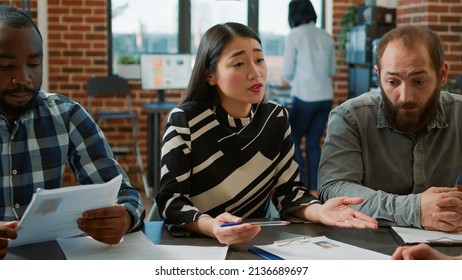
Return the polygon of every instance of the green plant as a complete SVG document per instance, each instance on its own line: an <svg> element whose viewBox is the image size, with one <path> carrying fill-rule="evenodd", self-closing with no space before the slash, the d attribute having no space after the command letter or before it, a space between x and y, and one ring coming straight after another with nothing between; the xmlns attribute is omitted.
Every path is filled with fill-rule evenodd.
<svg viewBox="0 0 462 280"><path fill-rule="evenodd" d="M445 84L443 86L442 84L441 90L442 90L454 93L454 91L455 93L457 88L456 85L452 80L448 79L447 79Z"/></svg>
<svg viewBox="0 0 462 280"><path fill-rule="evenodd" d="M138 57L134 55L120 55L117 60L118 64L140 64L140 62L139 57Z"/></svg>
<svg viewBox="0 0 462 280"><path fill-rule="evenodd" d="M356 14L357 6L352 6L348 7L345 15L341 18L339 23L341 27L340 28L337 34L338 46L338 50L343 52L345 49L348 38L348 33L351 29L351 27L355 24L356 18Z"/></svg>

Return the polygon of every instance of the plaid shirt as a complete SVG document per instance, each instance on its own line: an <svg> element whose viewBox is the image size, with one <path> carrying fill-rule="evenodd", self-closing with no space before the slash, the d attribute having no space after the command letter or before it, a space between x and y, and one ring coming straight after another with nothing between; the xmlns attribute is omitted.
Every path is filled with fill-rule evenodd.
<svg viewBox="0 0 462 280"><path fill-rule="evenodd" d="M51 189L61 187L66 163L70 167L81 185L106 182L120 174L124 177L118 196L118 203L123 205L132 216L132 225L130 230L137 228L142 224L145 214L145 209L138 191L131 186L126 174L120 165L116 162L102 131L82 106L66 97L56 94L49 94L41 90L35 100L36 104L33 109L24 114L12 125L7 122L5 117L0 114L1 155L0 162L0 180L1 184L0 199L0 220L6 221L20 219L31 200L33 194L38 188Z"/></svg>

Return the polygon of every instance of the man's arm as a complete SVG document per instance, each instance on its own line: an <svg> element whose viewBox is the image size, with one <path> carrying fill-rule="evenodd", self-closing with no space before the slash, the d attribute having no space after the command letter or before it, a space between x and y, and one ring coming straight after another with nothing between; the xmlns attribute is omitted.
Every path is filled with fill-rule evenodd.
<svg viewBox="0 0 462 280"><path fill-rule="evenodd" d="M321 185L319 193L321 201L325 202L327 199L340 196L357 197L361 197L365 199L365 202L360 205L352 206L351 207L375 219L379 222L379 225L390 225L407 226L420 227L420 194L398 195L389 194L383 191L376 191L358 184L351 183L347 181L339 181L334 184L327 184Z"/></svg>
<svg viewBox="0 0 462 280"><path fill-rule="evenodd" d="M420 227L420 195L413 194L405 195L396 195L385 192L372 189L363 185L365 169L362 154L367 152L362 145L358 125L353 117L345 110L340 110L337 108L331 112L329 119L327 134L322 152L318 176L319 188L319 194L321 201L325 202L330 198L339 196L360 197L364 198L365 202L360 205L352 207L377 220L380 224L387 225L395 225Z"/></svg>
<svg viewBox="0 0 462 280"><path fill-rule="evenodd" d="M115 159L107 141L102 131L88 114L79 104L72 108L70 120L71 124L69 134L70 143L69 160L69 164L74 173L81 184L89 184L107 182L122 173L123 179L118 195L117 201L118 205L111 206L103 212L99 211L94 212L90 215L92 218L107 219L108 223L113 224L117 224L114 229L118 234L123 231L122 237L125 232L134 230L140 227L143 223L145 213L145 209L139 192L131 186L127 175L120 165ZM115 216L119 223L112 223ZM126 221L130 222L128 228L126 226Z"/></svg>
<svg viewBox="0 0 462 280"><path fill-rule="evenodd" d="M413 149L413 142L383 126L379 128L377 124L377 116L371 113L375 109L372 98L367 98L360 99L354 108L342 105L334 109L330 115L327 134L323 148L319 171L319 193L322 201L339 196L356 196L365 198L365 202L356 208L362 212L378 220L381 224L388 225L411 226L437 230L456 232L462 231L462 194L457 189L440 186L430 187L420 187L422 193L417 194L411 193L414 189L412 157L408 152Z"/></svg>

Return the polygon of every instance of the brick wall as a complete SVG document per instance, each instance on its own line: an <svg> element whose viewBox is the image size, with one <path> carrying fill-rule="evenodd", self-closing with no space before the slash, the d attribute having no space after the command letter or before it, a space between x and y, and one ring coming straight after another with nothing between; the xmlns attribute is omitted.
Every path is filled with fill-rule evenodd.
<svg viewBox="0 0 462 280"><path fill-rule="evenodd" d="M107 36L107 13L105 0L48 0L49 36L49 62L50 68L49 91L64 94L86 106L87 102L86 89L86 82L90 77L107 75ZM142 91L140 81L130 81L133 105L136 111L140 114L139 125L139 140L146 169L147 157L147 117L142 110L142 103L158 100L156 92ZM133 145L130 123L126 122L114 124L114 122L104 123L100 125L112 147L117 147ZM134 185L139 185L142 180L137 169L132 169L134 156L122 156L117 158L129 175ZM117 106L122 107L125 99L114 99L105 99L97 103L92 103L92 107L97 109ZM174 92L167 92L166 101L178 101L181 94ZM72 184L76 183L73 175L67 170L64 184Z"/></svg>
<svg viewBox="0 0 462 280"><path fill-rule="evenodd" d="M333 106L340 104L348 98L348 65L344 63L344 52L337 51L337 61L339 62L337 65L337 73L333 80L334 82L334 99ZM347 7L361 5L365 2L362 0L342 0L338 1L333 1L333 28L332 33L336 41L338 31L341 29L340 20L346 13Z"/></svg>
<svg viewBox="0 0 462 280"><path fill-rule="evenodd" d="M86 82L91 76L103 75L107 74L107 52L106 0L48 0L49 36L49 90L71 97L85 106L87 102L86 97ZM450 79L456 74L462 74L462 63L461 59L462 47L462 4L460 0L432 0L428 1L414 0L398 0L399 5L397 18L398 24L428 24L438 32L445 42L445 46L450 67ZM157 97L155 92L141 91L140 81L131 81L132 95L135 107L141 115L140 124L140 143L145 162L147 153L146 141L147 117L142 111L141 106L144 102L155 101ZM346 99L348 94L348 65L338 65L337 74L334 80L335 88L335 104L340 103ZM363 0L335 0L333 4L333 31L334 37L340 28L339 21L349 6L362 4ZM129 132L117 126L101 126L113 146L128 140ZM177 92L167 92L166 101L178 101L181 93ZM31 6L32 16L36 19L37 11L37 0L32 0ZM0 3L21 6L22 1L16 0L0 1ZM73 176L68 170L65 180L65 184L74 184ZM130 166L131 160L119 159L126 169ZM107 105L103 102L98 105L102 107ZM117 102L112 99L104 102ZM134 181L140 181L138 176Z"/></svg>
<svg viewBox="0 0 462 280"><path fill-rule="evenodd" d="M106 75L107 71L107 38L106 15L106 1L102 0L87 1L85 0L48 0L48 25L49 73L49 91L66 95L84 105L87 103L86 98L86 82L91 76L100 75ZM65 184L70 184L75 182L73 175L68 171L65 180ZM101 102L94 107L104 106ZM112 131L107 131L108 136L111 136Z"/></svg>
<svg viewBox="0 0 462 280"><path fill-rule="evenodd" d="M397 19L397 24L400 25L406 24L427 25L437 32L442 39L444 43L446 59L449 65L449 75L448 88L455 88L455 84L454 79L455 75L462 75L462 1L458 0L429 0L425 1L417 0L398 0ZM461 93L459 89L455 91Z"/></svg>

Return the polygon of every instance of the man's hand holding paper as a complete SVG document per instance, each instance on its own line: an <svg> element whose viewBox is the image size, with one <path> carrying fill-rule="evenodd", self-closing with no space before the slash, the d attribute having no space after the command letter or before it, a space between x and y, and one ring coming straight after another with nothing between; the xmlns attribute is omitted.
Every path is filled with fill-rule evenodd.
<svg viewBox="0 0 462 280"><path fill-rule="evenodd" d="M78 235L84 231L97 240L111 244L118 243L129 227L131 218L123 206L119 205L114 205L122 180L122 175L119 175L110 181L105 183L77 186L46 190L37 190L34 195L19 224L17 238L14 240L9 240L9 247L54 240L58 238L67 237Z"/></svg>
<svg viewBox="0 0 462 280"><path fill-rule="evenodd" d="M77 221L79 229L88 234L88 235L101 242L109 244L117 244L128 230L131 224L131 218L129 214L122 205L115 204L111 206L92 210L85 211L80 219Z"/></svg>
<svg viewBox="0 0 462 280"><path fill-rule="evenodd" d="M6 256L8 244L8 239L15 239L17 236L17 229L18 223L17 221L14 221L10 222L5 222L7 223L0 222L0 259L2 259Z"/></svg>

